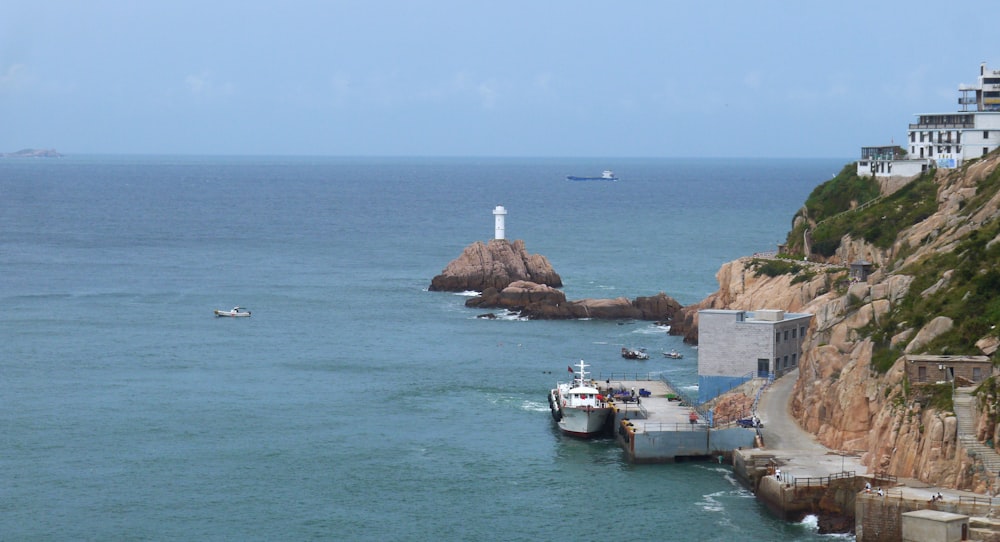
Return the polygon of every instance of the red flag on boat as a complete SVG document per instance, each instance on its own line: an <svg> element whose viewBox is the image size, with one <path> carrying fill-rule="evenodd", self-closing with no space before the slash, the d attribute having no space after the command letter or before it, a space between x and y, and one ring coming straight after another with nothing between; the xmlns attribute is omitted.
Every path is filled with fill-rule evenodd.
<svg viewBox="0 0 1000 542"><path fill-rule="evenodd" d="M568 366L568 370L571 374L572 373L574 372L572 366Z"/></svg>

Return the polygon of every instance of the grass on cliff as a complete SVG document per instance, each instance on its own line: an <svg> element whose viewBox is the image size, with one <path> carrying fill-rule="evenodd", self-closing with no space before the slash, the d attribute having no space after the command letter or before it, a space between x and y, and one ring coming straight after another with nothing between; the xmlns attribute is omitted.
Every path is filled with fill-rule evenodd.
<svg viewBox="0 0 1000 542"><path fill-rule="evenodd" d="M890 248L900 231L920 222L933 214L937 208L936 196L938 188L933 170L922 175L891 195L875 201L880 195L878 183L871 177L859 177L856 173L856 165L846 166L837 176L816 188L807 200L804 211L816 225L811 231L812 253L825 257L835 254L844 235L850 234L880 248ZM808 226L804 221L798 219L797 226L788 234L787 243L790 252L800 255L803 251L803 235Z"/></svg>
<svg viewBox="0 0 1000 542"><path fill-rule="evenodd" d="M941 383L939 384L929 384L916 387L911 391L914 395L914 400L926 408L931 408L941 412L954 412L953 393L952 383Z"/></svg>
<svg viewBox="0 0 1000 542"><path fill-rule="evenodd" d="M858 177L857 172L857 163L847 164L834 178L817 186L808 197L802 209L796 215L792 222L797 224L788 235L787 244L789 252L801 256L803 252L803 233L809 227L803 219L807 217L815 224L851 209L880 195L878 182L869 177Z"/></svg>
<svg viewBox="0 0 1000 542"><path fill-rule="evenodd" d="M1000 220L994 219L964 235L950 252L933 254L900 270L898 273L912 275L914 279L907 294L895 307L888 317L867 331L875 344L872 360L873 368L884 373L901 353L889 347L891 336L906 329L917 331L937 316L949 317L953 322L953 328L928 344L920 353L948 355L981 355L975 344L979 339L989 336L1000 337L1000 265ZM1000 183L992 182L990 188L995 193L1000 187Z"/></svg>
<svg viewBox="0 0 1000 542"><path fill-rule="evenodd" d="M765 276L773 278L782 275L793 275L792 284L810 281L816 274L814 271L803 265L787 259L767 259L753 258L747 267L751 269L756 277Z"/></svg>

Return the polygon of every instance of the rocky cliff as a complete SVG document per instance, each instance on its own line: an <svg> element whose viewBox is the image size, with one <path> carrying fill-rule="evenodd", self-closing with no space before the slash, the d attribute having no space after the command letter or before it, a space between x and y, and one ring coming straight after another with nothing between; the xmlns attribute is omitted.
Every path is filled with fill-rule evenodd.
<svg viewBox="0 0 1000 542"><path fill-rule="evenodd" d="M536 254L528 254L523 240L510 241L501 239L494 239L486 243L478 241L466 247L460 256L448 264L441 274L434 277L429 288L432 291L484 291L489 288L501 290L516 281L528 281L557 288L562 286L561 278L554 270L549 262L544 256Z"/></svg>
<svg viewBox="0 0 1000 542"><path fill-rule="evenodd" d="M814 314L803 350L791 406L792 414L827 447L859 454L870 470L917 479L940 486L983 491L992 483L957 439L957 423L950 391L933 386L918 386L906 380L903 353L970 354L992 353L998 340L994 317L1000 315L1000 240L1000 155L994 153L959 170L939 170L906 184L882 185L882 207L875 211L847 212L837 220L854 221L855 229L848 228L826 248L837 247L828 254L808 252L809 262L780 260L773 264L749 257L724 265L717 274L720 290L695 306L684 308L677 316L673 331L695 341L698 308L760 309L767 308ZM978 398L987 408L978 416L980 440L998 436L996 393ZM863 259L873 263L874 271L865 282L850 282L847 264ZM931 211L910 212L925 204L917 196L919 183L930 187ZM808 232L823 224L802 214L796 219ZM886 229L894 234L886 242Z"/></svg>

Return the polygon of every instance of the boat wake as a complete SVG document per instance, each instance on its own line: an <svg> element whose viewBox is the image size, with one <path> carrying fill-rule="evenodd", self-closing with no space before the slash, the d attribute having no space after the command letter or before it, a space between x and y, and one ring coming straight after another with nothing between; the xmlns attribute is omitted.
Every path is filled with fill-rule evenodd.
<svg viewBox="0 0 1000 542"><path fill-rule="evenodd" d="M669 330L669 326L658 326L654 324L649 325L644 327L640 327L633 330L632 333L640 334L653 335L662 335L665 333L664 329Z"/></svg>

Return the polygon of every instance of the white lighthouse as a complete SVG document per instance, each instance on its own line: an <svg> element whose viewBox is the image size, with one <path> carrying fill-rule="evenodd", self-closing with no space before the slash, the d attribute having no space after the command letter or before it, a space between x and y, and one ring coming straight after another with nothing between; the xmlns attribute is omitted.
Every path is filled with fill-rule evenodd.
<svg viewBox="0 0 1000 542"><path fill-rule="evenodd" d="M505 239L505 216L507 212L503 206L498 205L493 211L495 218L495 239L500 240Z"/></svg>

